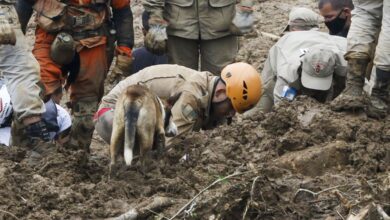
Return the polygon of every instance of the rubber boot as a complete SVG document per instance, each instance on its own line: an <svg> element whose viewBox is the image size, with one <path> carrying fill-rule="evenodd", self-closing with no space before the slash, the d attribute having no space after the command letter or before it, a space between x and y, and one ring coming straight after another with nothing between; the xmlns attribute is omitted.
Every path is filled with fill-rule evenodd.
<svg viewBox="0 0 390 220"><path fill-rule="evenodd" d="M352 110L356 110L363 109L365 103L364 101L363 90L365 75L368 63L369 63L369 59L348 59L348 71L346 83L346 87L342 93L335 99L331 103L331 109L335 111Z"/></svg>
<svg viewBox="0 0 390 220"><path fill-rule="evenodd" d="M26 136L24 126L20 121L14 120L13 121L11 127L11 141L10 145L12 146L16 146L25 148L29 148L34 144L30 141L32 140Z"/></svg>
<svg viewBox="0 0 390 220"><path fill-rule="evenodd" d="M385 71L378 68L376 68L376 77L374 85L372 89L371 95L369 98L369 104L367 110L367 115L370 117L378 119L386 117L388 109L387 100L388 102L389 95L388 90L390 83L390 71Z"/></svg>
<svg viewBox="0 0 390 220"><path fill-rule="evenodd" d="M70 134L70 138L69 142L65 146L68 148L72 148L76 150L82 150L89 154L91 141L94 129L93 117L96 111L97 111L98 103L96 98L89 98L87 99L83 99L76 102L72 103L72 126Z"/></svg>

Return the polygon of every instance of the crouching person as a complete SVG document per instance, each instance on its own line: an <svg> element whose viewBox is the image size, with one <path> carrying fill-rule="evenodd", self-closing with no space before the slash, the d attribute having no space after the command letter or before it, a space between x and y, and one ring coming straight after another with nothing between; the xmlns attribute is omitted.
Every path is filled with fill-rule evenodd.
<svg viewBox="0 0 390 220"><path fill-rule="evenodd" d="M160 98L165 100L180 93L180 96L171 109L172 119L178 128L178 133L175 137L166 139L166 146L174 143L184 135L191 131L196 131L213 128L233 117L236 112L242 113L250 109L256 105L262 94L262 84L259 73L250 65L245 63L236 63L226 66L221 73L221 77L212 74L208 72L200 72L182 66L174 65L158 65L146 68L133 75L126 78L114 87L108 95L104 96L95 117L96 123L96 130L101 137L108 143L110 142L115 104L122 93L131 85L141 84L146 87Z"/></svg>
<svg viewBox="0 0 390 220"><path fill-rule="evenodd" d="M245 115L252 115L258 112L270 112L273 106L282 100L287 100L291 101L298 95L307 95L316 99L321 102L329 101L336 97L344 88L347 69L347 63L343 57L347 47L347 43L345 38L334 36L318 31L318 21L319 15L309 9L303 8L295 8L291 11L289 22L287 28L289 32L280 39L270 50L262 72L262 79L264 83L264 94L258 105Z"/></svg>
<svg viewBox="0 0 390 220"><path fill-rule="evenodd" d="M58 105L52 100L48 100L45 104L46 111L42 115L42 119L45 124L48 131L50 140L55 141L61 145L68 140L71 127L71 118L69 113L65 109ZM11 124L13 113L12 105L10 96L6 87L0 78L0 140L0 144L8 146L15 145L19 146L24 143L12 143L18 141L26 141L18 137L11 138Z"/></svg>

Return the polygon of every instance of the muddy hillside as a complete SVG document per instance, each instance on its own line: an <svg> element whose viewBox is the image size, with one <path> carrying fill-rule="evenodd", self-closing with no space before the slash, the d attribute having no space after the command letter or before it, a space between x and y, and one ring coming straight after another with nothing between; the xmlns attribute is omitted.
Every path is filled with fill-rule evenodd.
<svg viewBox="0 0 390 220"><path fill-rule="evenodd" d="M121 169L118 176L108 178L108 147L96 134L93 141L92 154L87 163L81 166L85 158L80 152L63 149L53 149L49 156L37 162L27 149L15 147L11 149L0 148L0 219L200 219L351 219L389 219L390 211L390 118L381 121L369 119L364 113L345 114L332 112L327 104L322 105L306 97L300 97L293 103L283 103L271 112L246 118L237 117L231 125L188 135L181 143L173 146L162 155L153 155L153 160L148 161L148 170L142 174L138 163L128 168ZM289 9L295 5L315 8L316 2L311 0L283 1L279 0L261 1L256 4L257 30L242 39L240 53L236 60L244 60L253 64L260 69L269 49L276 40L266 34L279 35L285 25ZM133 4L134 16L139 16L143 9L136 0ZM136 24L138 46L142 42L137 17Z"/></svg>

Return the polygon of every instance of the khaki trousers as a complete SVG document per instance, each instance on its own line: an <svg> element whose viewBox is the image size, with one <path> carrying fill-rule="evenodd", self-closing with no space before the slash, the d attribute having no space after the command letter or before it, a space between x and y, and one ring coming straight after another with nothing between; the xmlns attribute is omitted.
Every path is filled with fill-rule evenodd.
<svg viewBox="0 0 390 220"><path fill-rule="evenodd" d="M228 36L212 40L195 40L187 39L170 35L168 38L168 59L169 63L181 65L195 70L205 71L209 71L215 75L220 75L221 70L227 65L234 62L236 56L238 52L238 38L235 36Z"/></svg>
<svg viewBox="0 0 390 220"><path fill-rule="evenodd" d="M9 19L12 23L16 36L16 45L0 45L0 73L5 79L7 88L10 94L14 112L15 112L18 120L21 120L26 117L42 114L45 110L44 105L39 95L41 91L40 87L38 86L40 69L37 61L29 51L25 37L22 32L18 21L16 12L13 6L9 5L0 5L0 13L4 13Z"/></svg>
<svg viewBox="0 0 390 220"><path fill-rule="evenodd" d="M387 71L390 71L390 1L386 0L354 0L355 9L352 12L352 22L347 39L348 39L348 51L346 55L346 59L351 58L363 59L374 58L374 63L377 68ZM376 39L379 33L379 39L376 48L375 56L371 57L375 48Z"/></svg>

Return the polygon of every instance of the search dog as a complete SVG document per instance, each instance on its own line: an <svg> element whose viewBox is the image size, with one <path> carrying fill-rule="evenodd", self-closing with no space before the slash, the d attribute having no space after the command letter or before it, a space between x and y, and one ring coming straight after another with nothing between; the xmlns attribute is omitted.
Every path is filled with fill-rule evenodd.
<svg viewBox="0 0 390 220"><path fill-rule="evenodd" d="M141 85L131 85L121 94L116 104L114 114L113 127L110 144L110 177L117 162L118 157L122 152L126 165L130 166L133 158L135 148L139 149L139 153L142 169L143 170L145 166L144 162L146 154L153 149L157 149L160 153L165 147L165 137L172 137L177 135L178 130L175 124L171 118L171 109L180 96L180 94L170 97L167 101L162 100L156 95L152 93L149 89Z"/></svg>

